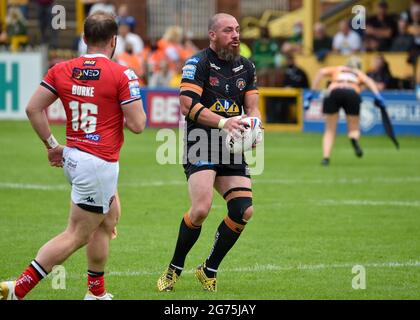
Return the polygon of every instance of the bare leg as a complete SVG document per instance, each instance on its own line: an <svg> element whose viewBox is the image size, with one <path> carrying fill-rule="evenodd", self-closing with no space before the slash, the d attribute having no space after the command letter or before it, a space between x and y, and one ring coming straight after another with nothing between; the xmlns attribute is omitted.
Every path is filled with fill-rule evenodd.
<svg viewBox="0 0 420 320"><path fill-rule="evenodd" d="M80 208L75 204L71 202L71 211L68 226L65 231L49 241L40 249L35 259L44 269L46 272L50 272L55 265L60 265L74 252L81 247L87 244L94 231L104 220L105 216L89 212Z"/></svg>
<svg viewBox="0 0 420 320"><path fill-rule="evenodd" d="M213 186L215 179L216 173L212 170L206 170L195 173L191 175L188 181L190 198L191 200L191 207L189 211L189 216L192 224L196 226L201 226L204 221L207 217L209 213L212 204L213 194Z"/></svg>
<svg viewBox="0 0 420 320"><path fill-rule="evenodd" d="M363 152L359 144L360 134L359 116L357 115L348 115L347 118L348 136L351 141L353 147L356 155L357 157L361 157L363 156Z"/></svg>
<svg viewBox="0 0 420 320"><path fill-rule="evenodd" d="M330 158L335 139L337 126L339 116L338 112L334 114L328 114L326 115L326 119L325 130L323 138L323 157L324 159L328 159Z"/></svg>
<svg viewBox="0 0 420 320"><path fill-rule="evenodd" d="M348 136L350 139L354 139L359 140L360 138L360 131L359 120L359 116L353 115L348 115L347 118Z"/></svg>
<svg viewBox="0 0 420 320"><path fill-rule="evenodd" d="M120 203L119 198L117 193L111 205L110 210L106 215L104 220L101 224L95 231L86 247L88 270L99 272L103 272L108 258L109 252L109 242L111 239L113 231L119 219L121 211L120 207Z"/></svg>

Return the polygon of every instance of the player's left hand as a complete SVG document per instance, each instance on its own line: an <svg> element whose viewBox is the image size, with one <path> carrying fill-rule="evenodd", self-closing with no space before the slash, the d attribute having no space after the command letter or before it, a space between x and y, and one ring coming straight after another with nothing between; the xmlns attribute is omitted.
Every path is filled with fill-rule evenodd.
<svg viewBox="0 0 420 320"><path fill-rule="evenodd" d="M51 149L48 149L48 159L50 163L51 166L56 167L63 167L63 154L64 146L62 145L60 145L55 148Z"/></svg>

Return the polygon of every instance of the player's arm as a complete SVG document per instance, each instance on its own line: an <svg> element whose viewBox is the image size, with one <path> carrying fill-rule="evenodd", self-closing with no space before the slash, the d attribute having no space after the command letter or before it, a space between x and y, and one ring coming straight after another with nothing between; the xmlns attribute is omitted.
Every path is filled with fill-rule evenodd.
<svg viewBox="0 0 420 320"><path fill-rule="evenodd" d="M118 85L118 92L120 104L122 109L125 120L125 126L132 132L136 134L140 134L144 130L146 123L146 115L144 111L140 89L139 79L133 70L129 69L126 69L121 73Z"/></svg>
<svg viewBox="0 0 420 320"><path fill-rule="evenodd" d="M142 100L137 100L130 103L123 105L122 108L123 113L126 120L126 125L128 129L132 132L136 134L140 134L144 130L146 123L146 115L143 107Z"/></svg>
<svg viewBox="0 0 420 320"><path fill-rule="evenodd" d="M245 112L248 117L257 117L261 120L261 115L259 110L259 106L258 97L259 97L258 93L250 93L252 94L247 94L245 95L244 104Z"/></svg>
<svg viewBox="0 0 420 320"><path fill-rule="evenodd" d="M228 131L237 130L241 130L243 122L238 118L225 118L214 113L204 106L197 100L184 94L189 94L185 92L180 95L180 102L181 110L182 114L191 120L200 124L210 127L215 128L224 129Z"/></svg>
<svg viewBox="0 0 420 320"><path fill-rule="evenodd" d="M361 71L358 71L358 76L361 81L376 95L374 96L380 96L380 92L374 80L368 76L368 75Z"/></svg>
<svg viewBox="0 0 420 320"><path fill-rule="evenodd" d="M377 85L374 80L363 72L362 71L358 71L358 75L360 80L375 94L374 103L378 108L385 108L385 101L379 90Z"/></svg>
<svg viewBox="0 0 420 320"><path fill-rule="evenodd" d="M258 93L257 84L257 75L255 65L251 63L248 68L248 76L247 83L245 88L244 105L244 111L248 117L257 117L261 120L261 115L259 109L258 97L259 97Z"/></svg>
<svg viewBox="0 0 420 320"><path fill-rule="evenodd" d="M53 166L62 167L62 151L64 147L58 143L52 134L49 125L48 120L46 116L45 109L53 103L58 97L50 90L40 85L39 87L32 96L26 108L26 113L30 121L32 126L40 138L48 149L48 157L51 165Z"/></svg>
<svg viewBox="0 0 420 320"><path fill-rule="evenodd" d="M318 88L319 84L323 77L328 77L332 76L333 73L335 68L333 67L328 67L324 68L321 68L316 75L312 84L311 90L318 90Z"/></svg>

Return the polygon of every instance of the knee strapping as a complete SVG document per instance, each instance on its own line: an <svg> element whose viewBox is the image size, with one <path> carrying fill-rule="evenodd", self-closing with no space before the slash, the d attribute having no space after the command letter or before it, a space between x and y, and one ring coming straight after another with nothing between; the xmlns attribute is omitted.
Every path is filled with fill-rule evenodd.
<svg viewBox="0 0 420 320"><path fill-rule="evenodd" d="M247 209L252 206L252 190L248 188L233 188L225 193L224 197L227 202L228 213L228 217L234 222L243 225L247 223L243 219L244 214Z"/></svg>

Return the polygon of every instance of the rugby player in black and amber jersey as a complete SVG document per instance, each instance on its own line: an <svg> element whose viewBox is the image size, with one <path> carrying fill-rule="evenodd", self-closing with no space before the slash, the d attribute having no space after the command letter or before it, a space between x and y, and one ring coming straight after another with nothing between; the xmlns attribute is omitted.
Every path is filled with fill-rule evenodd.
<svg viewBox="0 0 420 320"><path fill-rule="evenodd" d="M219 264L236 242L253 213L251 181L246 163L242 155L240 163L235 162L232 155L223 160L221 149L224 145L220 136L216 141L211 140L212 134L220 129L226 131L243 130L242 114L260 118L258 107L258 92L256 86L255 66L248 60L240 56L239 25L236 19L230 15L219 12L210 19L208 29L210 44L208 48L186 61L183 71L180 89L180 102L182 111L187 120L187 138L184 168L188 182L191 206L182 219L174 254L168 268L158 280L157 285L159 291L171 291L182 272L187 254L198 239L202 224L208 215L211 207L214 187L227 201L227 214L220 224L216 232L215 241L208 257L196 270L195 275L205 290L216 291L216 275ZM206 143L209 147L208 153L204 151L199 154L190 151L202 148ZM212 157L215 149L218 157ZM201 139L194 139L198 134Z"/></svg>

